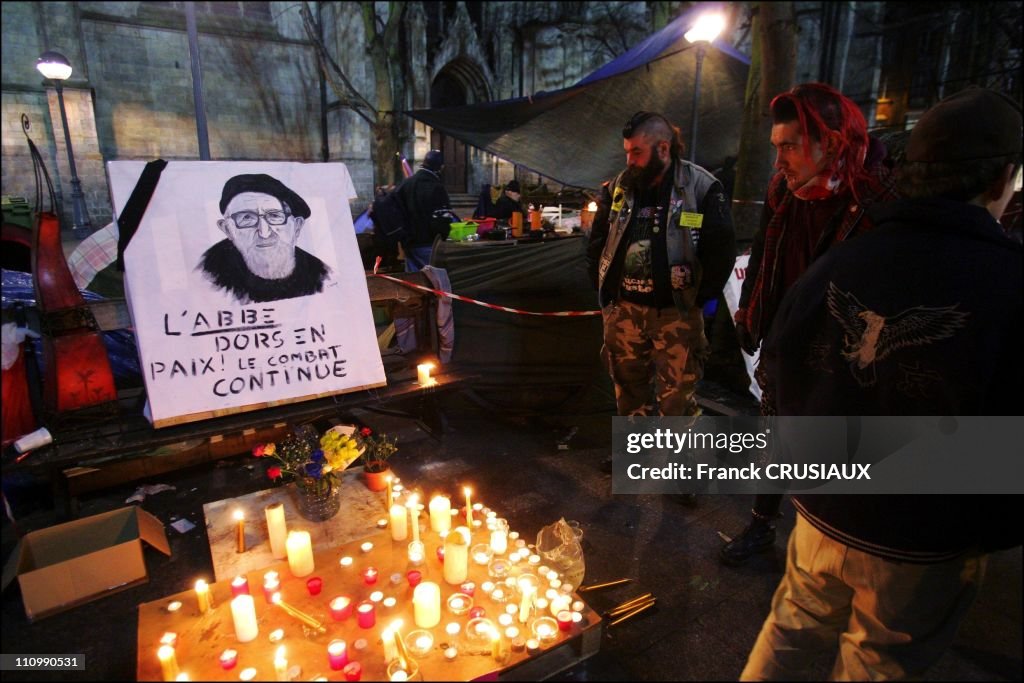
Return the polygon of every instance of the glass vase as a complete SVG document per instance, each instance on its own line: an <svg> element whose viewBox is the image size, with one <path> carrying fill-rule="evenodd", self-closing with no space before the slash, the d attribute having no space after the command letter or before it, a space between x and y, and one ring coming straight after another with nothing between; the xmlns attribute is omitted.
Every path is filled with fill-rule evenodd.
<svg viewBox="0 0 1024 683"><path fill-rule="evenodd" d="M296 504L299 514L307 520L317 522L328 520L339 512L341 504L341 486L335 482L330 482L326 488L312 487L307 487L297 484L295 488Z"/></svg>

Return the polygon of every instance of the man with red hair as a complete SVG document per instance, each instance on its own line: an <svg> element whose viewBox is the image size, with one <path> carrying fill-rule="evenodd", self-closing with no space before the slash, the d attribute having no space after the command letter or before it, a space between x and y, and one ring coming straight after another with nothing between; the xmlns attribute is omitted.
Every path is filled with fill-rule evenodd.
<svg viewBox="0 0 1024 683"><path fill-rule="evenodd" d="M883 163L887 152L881 143L868 136L865 118L856 104L826 83L805 83L775 97L770 104L772 118L771 145L776 149L775 174L769 184L759 231L755 236L735 322L741 348L752 356L769 331L781 298L808 267L833 245L850 239L873 227L864 210L873 203L895 198L888 167ZM782 494L758 494L749 526L721 549L720 560L729 565L742 564L754 554L773 548L775 540L775 523L782 501ZM759 365L754 374L762 391L761 414L775 415L774 395Z"/></svg>

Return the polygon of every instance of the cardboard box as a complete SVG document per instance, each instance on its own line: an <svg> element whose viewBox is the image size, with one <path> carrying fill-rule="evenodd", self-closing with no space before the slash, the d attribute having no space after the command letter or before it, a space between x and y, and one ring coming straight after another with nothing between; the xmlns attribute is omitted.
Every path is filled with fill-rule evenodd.
<svg viewBox="0 0 1024 683"><path fill-rule="evenodd" d="M3 569L2 585L5 590L15 577L19 580L26 614L30 621L53 615L115 592L148 582L148 574L143 555L142 540L170 557L170 550L162 523L152 515L136 507L127 507L29 533L21 539Z"/></svg>

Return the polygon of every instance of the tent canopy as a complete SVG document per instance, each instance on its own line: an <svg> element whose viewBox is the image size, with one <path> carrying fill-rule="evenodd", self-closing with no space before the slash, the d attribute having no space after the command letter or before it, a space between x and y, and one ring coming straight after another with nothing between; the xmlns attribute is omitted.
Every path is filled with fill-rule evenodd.
<svg viewBox="0 0 1024 683"><path fill-rule="evenodd" d="M680 129L689 150L697 49L682 37L699 15L696 9L682 15L638 45L569 88L521 98L446 108L407 111L409 116L466 143L566 185L594 190L625 167L621 133L624 123L639 109L663 113ZM708 48L703 63L700 89L696 163L710 169L720 166L726 156L737 155L749 60L726 43L715 42Z"/></svg>

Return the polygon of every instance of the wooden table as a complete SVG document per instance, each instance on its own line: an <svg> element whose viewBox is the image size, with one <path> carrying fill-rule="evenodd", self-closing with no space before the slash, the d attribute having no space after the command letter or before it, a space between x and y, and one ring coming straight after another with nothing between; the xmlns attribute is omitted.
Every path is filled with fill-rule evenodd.
<svg viewBox="0 0 1024 683"><path fill-rule="evenodd" d="M264 509L273 503L283 503L288 529L309 530L314 548L329 549L375 534L377 520L387 518L385 494L370 491L361 480L361 468L355 465L355 469L344 471L342 478L342 510L327 523L310 522L299 515L295 497L295 484L267 489L243 496L204 504L203 508L216 581L229 581L236 577L275 563L271 552ZM246 552L237 553L237 524L233 518L234 510L242 510L245 521Z"/></svg>
<svg viewBox="0 0 1024 683"><path fill-rule="evenodd" d="M315 575L323 580L323 592L312 597L305 586L308 577L294 578L284 561L245 573L256 604L259 635L247 644L237 642L230 607L230 580L218 581L210 586L214 607L205 614L200 614L194 591L186 591L139 606L137 661L137 680L146 681L162 680L157 653L161 637L169 631L177 635L176 658L181 670L195 680L238 680L240 671L251 666L257 670L256 680L274 680L274 653L284 645L289 665L302 667L295 680L310 680L322 675L331 680L344 680L342 672L329 669L326 647L334 639L346 640L350 660L360 661L364 680L387 680L380 631L399 618L403 623L401 634L406 635L415 628L411 598L413 592L405 577L407 569L406 542L392 542L389 530L371 535L372 549L364 554L358 541L315 553ZM457 589L445 583L435 551L441 541L421 516L427 530L420 535L427 548L427 561L415 568L423 573L423 580L436 582L441 588L442 618L431 631L435 646L417 661L424 680L472 680L491 675L503 680L535 680L550 676L596 653L600 646L602 618L586 605L582 610L583 620L542 646L537 653L514 652L501 664L491 657L490 647L470 649L464 636L468 616L454 616L445 608L446 600ZM342 621L331 620L328 604L333 597L345 594L360 602L377 590L398 600L390 610L377 603L375 626L365 629L357 626L355 614ZM265 600L262 590L263 574L270 569L278 572L281 578L281 596L286 603L318 619L327 630L320 634ZM471 563L469 578L477 584L474 600L495 622L506 606L482 596L481 584L488 579L486 568ZM220 654L228 648L238 651L238 664L229 671L219 665ZM362 573L369 565L378 569L380 579L373 585L364 584ZM453 641L446 633L446 625L453 622L461 624L463 632ZM460 650L454 661L446 660L442 651L452 643ZM274 643L268 638L275 629L283 629L283 639ZM172 601L181 601L181 608L171 613L167 608ZM343 567L338 560L346 556L353 558L351 566ZM485 542L485 533L477 530L473 542ZM530 624L523 624L515 623L528 638ZM364 649L356 649L359 640L366 640ZM399 574L399 583L392 583L390 576Z"/></svg>

